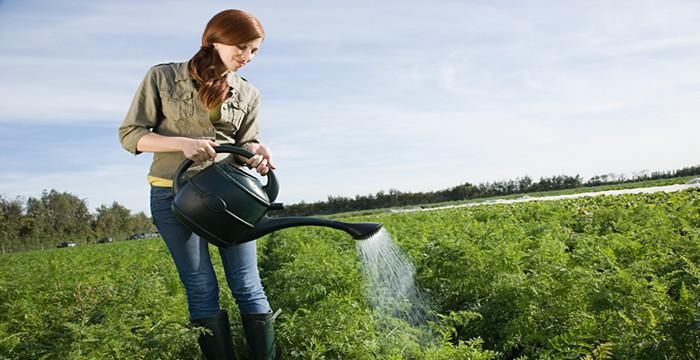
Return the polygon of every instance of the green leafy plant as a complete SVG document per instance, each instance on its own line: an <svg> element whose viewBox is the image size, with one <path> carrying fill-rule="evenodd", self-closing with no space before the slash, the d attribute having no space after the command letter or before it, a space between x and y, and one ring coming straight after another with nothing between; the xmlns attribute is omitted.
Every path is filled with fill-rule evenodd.
<svg viewBox="0 0 700 360"><path fill-rule="evenodd" d="M348 221L381 221L415 265L415 281L429 299L434 318L428 324L410 324L373 309L365 297L368 284L363 275L354 240L337 231L315 227L284 229L258 241L259 263L266 291L273 307L284 310L276 323L279 346L285 359L697 359L700 350L700 189L673 193L639 194L471 207L411 213L380 214L343 218ZM162 240L149 240L0 255L0 359L190 359L200 357L196 342L197 330L188 326L185 294ZM232 322L238 358L246 358L240 323L234 315ZM229 292L222 290L222 305L236 313L235 304ZM215 260L215 267L224 284L222 265Z"/></svg>

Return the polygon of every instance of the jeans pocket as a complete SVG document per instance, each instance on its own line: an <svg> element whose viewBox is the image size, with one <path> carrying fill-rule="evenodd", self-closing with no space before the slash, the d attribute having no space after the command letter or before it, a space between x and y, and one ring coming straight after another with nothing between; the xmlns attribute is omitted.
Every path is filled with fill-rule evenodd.
<svg viewBox="0 0 700 360"><path fill-rule="evenodd" d="M161 187L151 187L151 196L150 198L151 212L154 222L158 221L158 217L159 218L165 215L170 215L171 211L171 205L174 198L174 194L171 188Z"/></svg>

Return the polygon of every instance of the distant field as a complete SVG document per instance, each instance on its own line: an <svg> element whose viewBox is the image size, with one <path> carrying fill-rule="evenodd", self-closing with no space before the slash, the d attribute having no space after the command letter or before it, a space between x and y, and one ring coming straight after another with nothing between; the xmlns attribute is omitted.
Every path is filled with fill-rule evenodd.
<svg viewBox="0 0 700 360"><path fill-rule="evenodd" d="M700 355L700 190L694 189L673 193L640 194L512 204L500 204L422 212L357 216L344 220L382 221L400 247L406 251L416 266L416 281L429 295L436 320L422 329L397 319L379 318L364 298L365 287L353 240L338 231L314 227L286 229L259 240L259 258L265 286L274 308L284 310L277 323L279 346L286 359L694 359ZM0 359L198 359L195 331L188 327L184 292L161 239L146 240L0 255ZM239 357L244 358L240 321L232 319ZM221 294L226 308L236 309L228 291Z"/></svg>
<svg viewBox="0 0 700 360"><path fill-rule="evenodd" d="M617 190L654 187L681 184L685 184L694 179L699 178L698 176L689 176L666 179L661 179L624 183L620 184L595 186L561 190L523 193L500 196L488 197L456 201L448 201L436 203L430 203L415 205L409 205L401 207L385 208L355 211L343 213L333 214L333 217L339 217L356 216L376 214L393 210L397 210L419 208L430 208L450 206L452 205L457 206L472 203L486 203L493 200L503 199L507 200L520 198L524 196L533 197L540 197L566 195Z"/></svg>

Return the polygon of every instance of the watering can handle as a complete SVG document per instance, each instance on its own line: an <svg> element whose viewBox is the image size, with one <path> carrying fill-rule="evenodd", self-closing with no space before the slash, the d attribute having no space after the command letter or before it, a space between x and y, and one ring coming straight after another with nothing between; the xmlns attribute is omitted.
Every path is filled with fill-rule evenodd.
<svg viewBox="0 0 700 360"><path fill-rule="evenodd" d="M186 171L194 162L189 159L185 159L178 168L173 178L173 190L176 194L185 184L184 176ZM267 183L263 188L268 196L270 202L273 202L277 197L279 190L277 179L273 171L269 170L266 175L268 179ZM254 154L242 148L236 146L225 144L214 147L215 153L232 153L241 155L247 158L254 156Z"/></svg>

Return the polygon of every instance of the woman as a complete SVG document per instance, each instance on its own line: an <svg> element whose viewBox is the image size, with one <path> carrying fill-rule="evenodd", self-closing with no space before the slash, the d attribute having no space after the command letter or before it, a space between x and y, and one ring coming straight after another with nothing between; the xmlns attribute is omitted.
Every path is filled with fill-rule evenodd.
<svg viewBox="0 0 700 360"><path fill-rule="evenodd" d="M206 359L232 359L234 355L227 312L219 307L219 289L213 269L207 243L178 222L170 210L173 199L172 178L179 164L186 158L193 160L196 165L189 169L188 176L201 169L210 161L242 161L262 175L275 168L269 149L258 141L258 124L259 94L256 88L235 73L253 59L264 37L264 31L259 21L252 15L240 10L225 10L215 15L208 23L203 33L201 48L188 62L156 65L149 70L139 88L119 132L122 147L133 153L154 152L153 160L148 177L151 188L151 210L153 219L171 254L186 292L191 322L211 330L211 334L203 334L198 340ZM272 312L261 283L257 267L255 240L242 244L218 249L222 260L228 285L238 305L247 341L255 359L274 358L275 349ZM214 147L226 143L243 147L255 155L249 159L244 159L215 154Z"/></svg>

